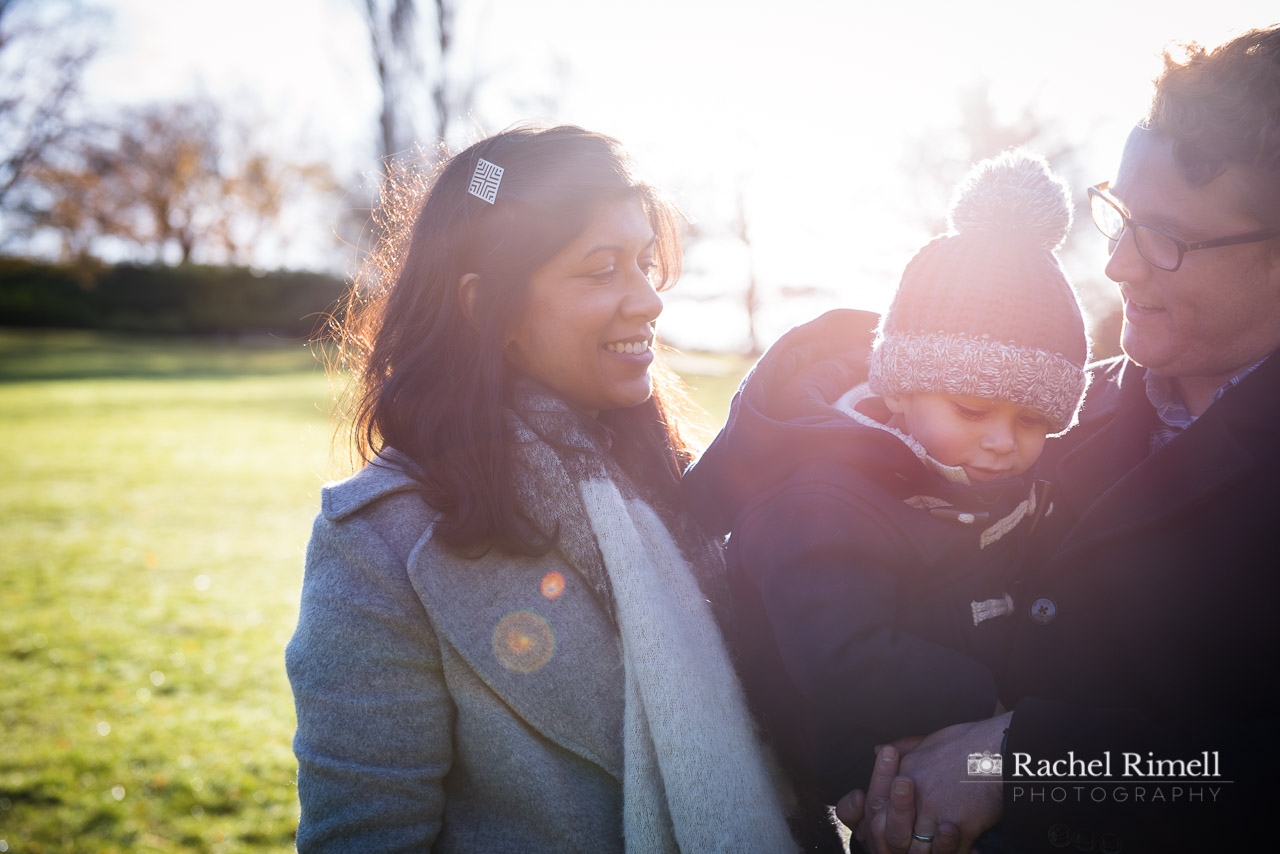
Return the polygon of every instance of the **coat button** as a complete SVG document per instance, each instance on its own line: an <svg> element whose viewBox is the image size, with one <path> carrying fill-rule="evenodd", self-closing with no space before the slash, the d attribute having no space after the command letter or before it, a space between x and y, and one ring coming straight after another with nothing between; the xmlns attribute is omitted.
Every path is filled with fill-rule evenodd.
<svg viewBox="0 0 1280 854"><path fill-rule="evenodd" d="M1051 826L1048 832L1048 840L1053 847L1066 848L1071 844L1072 836L1072 831L1070 827L1064 824L1059 823Z"/></svg>
<svg viewBox="0 0 1280 854"><path fill-rule="evenodd" d="M1030 606L1029 611L1031 619L1038 624L1043 625L1047 625L1055 619L1058 611L1057 606L1053 599L1046 597L1040 597L1033 601Z"/></svg>

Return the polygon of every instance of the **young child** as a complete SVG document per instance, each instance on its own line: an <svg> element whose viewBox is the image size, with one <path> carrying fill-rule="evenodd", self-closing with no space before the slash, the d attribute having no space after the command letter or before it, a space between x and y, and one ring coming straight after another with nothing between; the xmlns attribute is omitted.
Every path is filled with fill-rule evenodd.
<svg viewBox="0 0 1280 854"><path fill-rule="evenodd" d="M765 355L741 385L725 428L682 482L689 505L710 528L731 533L728 550L734 621L727 631L752 704L784 761L828 803L868 782L874 745L995 714L1008 615L1017 596L1013 572L1029 535L1050 506L1034 468L1047 437L1072 425L1086 386L1088 343L1079 303L1054 254L1071 225L1070 196L1041 159L1016 151L979 164L956 190L948 231L925 245L907 265L891 306L880 323L868 313L838 310L789 332Z"/></svg>

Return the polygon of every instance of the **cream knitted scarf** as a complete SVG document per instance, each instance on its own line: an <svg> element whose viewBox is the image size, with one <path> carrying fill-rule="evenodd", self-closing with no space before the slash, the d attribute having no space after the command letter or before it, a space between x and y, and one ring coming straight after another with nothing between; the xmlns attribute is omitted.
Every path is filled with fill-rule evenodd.
<svg viewBox="0 0 1280 854"><path fill-rule="evenodd" d="M601 431L548 392L526 384L518 390L514 410L507 412L508 438L513 442L516 486L522 511L543 531L558 531L557 548L611 608L619 633L625 670L624 795L623 825L627 852L771 854L798 850L787 827L781 784L769 756L759 740L704 590L718 588L723 569L718 547L681 518L660 515L613 461Z"/></svg>

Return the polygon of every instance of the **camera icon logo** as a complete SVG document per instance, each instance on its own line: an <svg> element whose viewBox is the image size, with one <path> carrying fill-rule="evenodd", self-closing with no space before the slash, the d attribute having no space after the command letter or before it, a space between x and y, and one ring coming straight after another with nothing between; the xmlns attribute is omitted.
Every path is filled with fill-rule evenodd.
<svg viewBox="0 0 1280 854"><path fill-rule="evenodd" d="M993 754L987 750L980 753L972 753L968 755L967 765L968 775L995 776L1002 776L1002 756L998 753Z"/></svg>

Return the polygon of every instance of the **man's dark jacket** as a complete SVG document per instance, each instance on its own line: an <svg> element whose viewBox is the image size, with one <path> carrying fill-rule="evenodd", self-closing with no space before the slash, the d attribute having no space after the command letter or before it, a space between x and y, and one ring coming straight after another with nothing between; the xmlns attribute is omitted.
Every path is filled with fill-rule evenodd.
<svg viewBox="0 0 1280 854"><path fill-rule="evenodd" d="M1222 397L1185 431L1152 454L1149 437L1158 420L1145 392L1144 370L1123 358L1098 365L1080 421L1043 471L1054 481L1053 512L1045 521L1052 546L1031 561L1015 592L1018 609L1013 654L1001 696L1017 702L1004 753L1005 836L1016 852L1079 850L1142 852L1265 850L1275 846L1274 808L1280 804L1278 753L1280 692L1274 668L1280 647L1280 563L1275 554L1280 518L1280 359L1272 357ZM1110 753L1111 779L1062 765L1047 781L1029 776L1039 759L1102 759ZM1185 765L1148 766L1145 760L1184 760ZM1126 769L1125 753L1141 760Z"/></svg>

